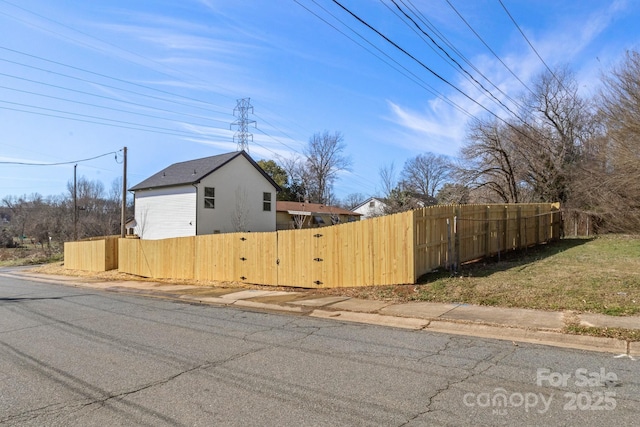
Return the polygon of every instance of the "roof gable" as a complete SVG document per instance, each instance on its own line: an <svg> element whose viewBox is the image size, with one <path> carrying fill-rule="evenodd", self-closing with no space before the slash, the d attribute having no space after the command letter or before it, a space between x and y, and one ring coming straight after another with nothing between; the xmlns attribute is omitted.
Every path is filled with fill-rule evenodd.
<svg viewBox="0 0 640 427"><path fill-rule="evenodd" d="M239 156L244 156L274 187L278 192L280 188L266 172L244 151L239 151L187 161L175 163L162 170L129 189L131 191L164 187L195 184L199 182L204 178Z"/></svg>
<svg viewBox="0 0 640 427"><path fill-rule="evenodd" d="M383 206L387 205L386 201L382 198L374 197L369 197L369 198L365 200L359 204L354 207L353 206L353 210L359 209L359 208L363 207L373 201L376 201Z"/></svg>

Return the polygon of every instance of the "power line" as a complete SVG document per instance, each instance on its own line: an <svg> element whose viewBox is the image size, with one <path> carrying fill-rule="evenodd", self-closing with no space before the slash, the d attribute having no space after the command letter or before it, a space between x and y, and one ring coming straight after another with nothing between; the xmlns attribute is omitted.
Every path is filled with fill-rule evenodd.
<svg viewBox="0 0 640 427"><path fill-rule="evenodd" d="M45 20L52 22L62 27L110 46L134 56L176 72L180 75L185 75L184 71L179 70L175 70L165 64L131 51L87 33L48 17L6 0L0 0L5 3ZM61 34L25 21L5 13L1 13L27 25L35 27L43 31L51 33L75 43L85 46L93 50L104 51L104 50L72 38L67 37ZM162 75L176 79L185 83L187 82L175 76L147 66L145 67ZM122 58L126 61L138 65L140 65L128 59Z"/></svg>
<svg viewBox="0 0 640 427"><path fill-rule="evenodd" d="M499 56L485 41L480 35L469 23L461 14L451 3L449 0L445 0L448 4L460 18L467 26L476 36L483 44L509 72L518 82L530 92L533 93L533 92L512 70Z"/></svg>
<svg viewBox="0 0 640 427"><path fill-rule="evenodd" d="M130 129L178 136L191 135L186 132L172 131L158 131L167 128L152 127L145 125L121 121L119 126L117 122L105 123L109 119L81 114L77 114L67 111L49 109L42 111L47 111L59 114L51 114L14 108L8 108L0 107L6 110L10 110L45 116L98 124L106 126ZM166 91L158 90L149 86L140 85L110 76L39 57L7 48L2 48L8 51L27 56L61 66L80 71L90 73L94 75L133 85L144 88L148 90L153 90L174 96L198 102L205 102L197 99L186 97ZM2 0L5 3L9 4L66 28L92 38L108 44L121 50L140 57L148 61L153 61L135 53L119 47L114 44L99 39L89 34L79 31L72 27L38 14L16 4ZM52 99L57 99L78 104L92 106L98 108L111 109L107 107L89 103L56 97L42 93L29 92L36 96L48 97ZM95 44L88 44L74 38L67 37L59 33L43 28L41 28L49 33L57 34L61 37L94 50L105 50L100 48ZM147 94L143 94L118 87L106 85L89 80L71 76L67 77L100 85L113 88L142 96L151 97ZM293 148L283 142L271 136L263 130L259 130L263 133L275 141L288 149ZM45 85L51 87L55 87L65 90L73 90L71 89L53 85L43 82L31 81L34 83ZM157 118L161 117L126 111L121 111L124 113ZM127 104L160 110L156 107L151 107L140 104L130 103ZM13 104L31 108L42 108L23 104ZM41 71L52 73L57 73L44 68L40 68ZM104 98L119 102L126 102L116 99L105 97ZM168 110L163 110L169 113L178 114L177 112ZM61 114L73 115L75 117L69 117L61 116ZM83 92L90 96L101 96L94 94ZM164 101L171 102L168 99L155 97ZM282 131L272 124L270 125L277 130ZM35 26L33 24L24 22L27 25ZM205 118L201 116L192 116L194 117ZM24 93L30 93L27 91L21 91ZM264 147L266 150L276 153ZM18 78L10 75L8 77ZM156 69L154 71L161 72ZM81 91L76 93L84 93ZM11 90L12 88L5 88Z"/></svg>
<svg viewBox="0 0 640 427"><path fill-rule="evenodd" d="M503 0L498 0L502 7L506 13L530 47L546 68L550 73L556 80L565 91L569 92L563 85L559 78L555 74L547 64L535 48L511 14L502 1Z"/></svg>
<svg viewBox="0 0 640 427"><path fill-rule="evenodd" d="M287 148L296 153L301 154L299 151L293 148L281 141L269 134L268 134L263 130L259 128L256 128L257 131L262 133L263 134L268 137ZM267 122L265 123L269 123L262 119L261 120ZM276 154L277 155L278 154L274 152L274 154ZM258 117L257 114L256 117Z"/></svg>
<svg viewBox="0 0 640 427"><path fill-rule="evenodd" d="M399 1L408 9L428 28L447 46L454 52L470 67L496 90L512 103L519 108L522 108L518 101L514 100L510 95L501 89L499 85L497 85L477 67L452 43L446 37L436 26L432 24L426 16L413 4L411 0L406 0L410 6L407 6L404 0Z"/></svg>
<svg viewBox="0 0 640 427"><path fill-rule="evenodd" d="M499 120L506 123L507 122L459 88L437 73L409 52L400 46L364 20L336 0L331 0L336 4L353 17L367 27L373 31L401 52L413 60L442 82L449 86L469 100Z"/></svg>
<svg viewBox="0 0 640 427"><path fill-rule="evenodd" d="M95 116L78 113L71 112L43 107L8 101L4 101L0 100L0 103L2 103L41 110L81 117L106 121L106 122L110 122L136 126L153 129L168 131L180 132L168 128L164 128L156 126L147 125L124 121L121 120L111 119Z"/></svg>
<svg viewBox="0 0 640 427"><path fill-rule="evenodd" d="M1 46L0 49L42 61L90 74L100 77L120 82L134 86L188 100L207 105L211 103L199 99L178 94L149 86L136 83L126 80L81 68L27 53ZM0 60L31 68L74 79L104 86L130 93L146 96L161 100L195 108L199 108L205 110L223 114L230 114L225 112L200 107L196 107L191 104L180 103L176 101L164 98L159 98L144 94L139 93L116 87L110 86L76 77L58 73L47 69L43 69L33 66L4 59Z"/></svg>
<svg viewBox="0 0 640 427"><path fill-rule="evenodd" d="M29 165L27 166L56 166L60 165L73 164L85 162L103 157L114 154L117 162L117 152L113 151L107 153L92 157L83 159L63 162L49 163L38 163L22 162L18 162L0 161L0 164ZM122 152L122 150L117 150Z"/></svg>
<svg viewBox="0 0 640 427"><path fill-rule="evenodd" d="M207 104L216 105L205 101L190 97L186 97L178 94L131 82L125 80L59 62L0 46L0 49L2 49L58 65L87 73L140 87L150 90L171 95L176 97ZM166 67L166 65L153 60L94 36L55 20L13 3L5 0L0 0L15 7L65 28L111 46L122 51L126 52L150 62ZM26 22L16 17L11 17L25 24L33 26L47 32L55 34L63 38L80 44L94 50L103 50L96 47L68 37L54 31ZM146 67L170 77L183 81L184 80L149 67ZM286 144L276 140L278 142L289 148ZM222 120L209 119L222 122ZM276 126L270 125L277 130ZM195 117L204 118L200 116L192 116ZM120 91L125 89L117 88ZM162 99L168 102L173 101ZM183 71L179 72L184 75ZM156 106L152 108L158 109ZM3 14L7 16L11 15Z"/></svg>
<svg viewBox="0 0 640 427"><path fill-rule="evenodd" d="M160 131L164 128L142 125L133 123L129 126L119 125L90 120L38 112L7 107L0 107L0 109L39 115L48 117L64 119L87 123L96 124L112 127L156 133L160 134L184 137L202 137L202 134L192 133L181 131L166 129L168 131ZM44 109L65 114L78 115L78 114L48 109ZM21 104L17 104L28 107L43 109L45 108ZM99 120L111 121L108 119L94 117L92 118ZM6 101L0 101L4 103L9 103ZM142 128L147 126L149 129ZM18 103L10 103L14 105Z"/></svg>
<svg viewBox="0 0 640 427"><path fill-rule="evenodd" d="M187 113L178 113L174 111L165 109L155 106L150 106L107 96L70 88L58 85L56 85L22 77L4 73L0 73L0 76L3 76L32 83L72 92L121 103L153 110L161 111L173 114L179 114L187 116L222 122L224 121L196 115L191 115Z"/></svg>
<svg viewBox="0 0 640 427"><path fill-rule="evenodd" d="M110 123L106 123L99 121L83 119L78 117L86 117L98 120L110 120L98 117L76 114L75 117L67 117L58 115L13 108L0 107L3 109L51 117L103 125L113 127L145 131L168 135L183 136L190 136L187 132L171 131L159 131L165 128L154 127L128 122L121 122L126 126ZM215 105L208 102L193 98L158 89L145 85L138 84L122 79L110 76L59 62L0 46L1 49L64 67L120 82L132 85L146 89L170 95L177 98L188 99L188 100L209 105ZM196 108L202 107L177 102L173 100L153 96L132 91L117 87L107 85L93 81L71 76L67 76L54 71L23 64L18 64L28 67L34 68L48 73L52 73L87 82L142 96L159 99L163 101L176 103ZM116 48L132 54L152 62L163 65L154 61L105 41L71 27L62 23L46 17L7 1L1 0L5 3L10 4L23 10L76 32L110 45ZM40 27L44 31L58 35L63 38L95 50L105 50L97 47L65 36L59 33ZM107 97L101 98L139 106L145 108L162 109L124 101ZM108 107L66 99L67 102L75 103L93 106L99 108L111 109ZM44 82L31 81L31 82L70 91L75 90L69 88L48 84ZM184 114L189 116L222 122L222 120L218 120L167 110L162 111L174 114ZM54 99L65 100L64 98L53 97L48 95L31 92L32 95L47 97ZM160 117L137 113L122 111L125 113L158 118ZM75 91L77 93L82 93L87 95L101 97L98 95L81 91ZM63 114L75 114L73 113L50 109L49 111L57 112ZM285 146L289 146L274 138L275 141L280 143ZM33 24L19 20L27 25L33 26ZM7 75L7 77L19 78L20 77ZM39 108L39 107L24 105L31 108ZM165 73L161 73L174 78L176 78ZM206 111L216 111L207 108ZM21 91L24 93L30 93L27 91ZM263 146L267 150L276 153ZM195 134L199 137L203 135ZM225 140L227 137L219 139ZM183 71L179 72L184 75ZM190 124L195 126L199 125Z"/></svg>
<svg viewBox="0 0 640 427"><path fill-rule="evenodd" d="M402 14L423 34L441 51L446 55L446 57L458 67L472 82L484 92L485 96L487 95L511 114L517 117L519 116L514 112L490 91L479 81L471 74L454 58L431 37L420 25L401 8L395 0L390 0ZM481 75L496 88L498 87L482 74Z"/></svg>
<svg viewBox="0 0 640 427"><path fill-rule="evenodd" d="M149 106L106 96L60 86L12 75L0 73L0 75L16 79L78 93L145 108L198 118L226 123L225 121L202 116L185 113L180 113L170 110ZM0 46L0 49L6 50L58 65L85 72L99 76L168 94L174 96L205 103L204 101L189 97L185 97L174 93L153 88L148 86L132 83L125 80L105 75L44 58ZM191 105L164 98L156 97L112 86L102 84L97 82L86 80L45 69L0 58L0 60L35 69L49 73L57 74L69 78L84 81L103 86L146 97L149 97L190 107ZM90 105L99 108L111 109L111 108L88 103L50 96L22 90L4 87L6 89L28 93L40 96L63 100L69 102ZM126 112L127 113L158 118L158 116L147 115L142 113ZM47 114L30 112L28 113L37 114L60 118L68 118ZM75 120L91 123L107 125L108 124L84 120ZM116 127L139 130L144 130L125 126L113 126ZM179 134L163 132L155 132L158 133L179 136ZM218 112L219 111L196 107L210 111ZM28 112L23 110L11 109L15 111ZM196 126L202 126L189 123L184 123ZM275 140L285 146L287 145L277 140Z"/></svg>
<svg viewBox="0 0 640 427"><path fill-rule="evenodd" d="M170 120L166 117L158 116L154 115L124 110L111 107L103 106L91 103L73 100L65 98L48 95L35 92L18 89L0 85L0 89L2 89L33 95L62 101L82 105L124 113L163 120ZM182 123L198 126L206 126L208 125L198 124L181 121L179 122ZM224 122L221 120L211 119L203 116L194 116L209 120ZM174 114L184 114L182 113L174 112ZM164 112L168 110L160 110Z"/></svg>
<svg viewBox="0 0 640 427"><path fill-rule="evenodd" d="M212 110L183 103L173 100L142 93L120 88L115 86L107 85L103 83L85 79L78 77L56 72L55 71L13 61L2 58L0 58L0 61L2 61L44 72L48 74L56 75L70 79L100 86L124 92L130 94L136 95L162 101L181 105L193 108L202 109L208 111L218 112L219 111ZM8 76L42 84L47 84L41 82L25 79L15 76L4 74L3 75ZM123 101L108 97L105 98L122 102L130 103L127 101ZM79 92L85 94L91 94L87 92ZM202 118L202 116L193 116L198 117ZM96 97L100 95L92 95ZM133 105L139 105L138 103Z"/></svg>
<svg viewBox="0 0 640 427"><path fill-rule="evenodd" d="M406 50L394 42L378 30L336 0L331 0L336 4L353 17L364 25L369 28L397 49L412 59L436 77L448 85L488 113L496 119L502 122L508 127L525 138L530 140L541 147L546 148L541 143L525 133L520 129L515 126L508 121L499 116L478 102L466 93L430 68ZM517 116L521 120L525 126L544 138L540 131L535 129L525 121ZM473 116L476 120L480 120L477 117Z"/></svg>
<svg viewBox="0 0 640 427"><path fill-rule="evenodd" d="M293 0L310 13L366 51L387 65L430 93L458 110L469 117L473 117L470 113L443 94L431 86L414 73L371 42L318 3L316 0L311 1L343 25L360 38L394 63L409 75L400 70L346 34L329 22L302 4L297 0Z"/></svg>

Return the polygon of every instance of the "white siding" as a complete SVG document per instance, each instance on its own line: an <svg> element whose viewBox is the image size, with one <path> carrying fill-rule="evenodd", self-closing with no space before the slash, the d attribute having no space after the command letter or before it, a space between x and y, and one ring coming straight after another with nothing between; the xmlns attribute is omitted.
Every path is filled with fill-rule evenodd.
<svg viewBox="0 0 640 427"><path fill-rule="evenodd" d="M135 233L143 239L158 239L175 237L192 236L196 235L196 187L190 186L173 187L149 190L140 190L135 192Z"/></svg>
<svg viewBox="0 0 640 427"><path fill-rule="evenodd" d="M265 177L243 156L239 156L234 159L203 179L198 185L198 194L197 213L198 223L197 234L211 234L215 232L224 233L238 231L262 232L276 230L276 190ZM215 187L215 209L204 208L204 187ZM263 211L263 192L271 193L271 211ZM244 230L237 230L236 224L242 223ZM243 220L234 222L240 212Z"/></svg>
<svg viewBox="0 0 640 427"><path fill-rule="evenodd" d="M386 204L380 200L375 198L370 198L364 203L353 210L353 211L361 214L362 215L361 219L384 215L384 211Z"/></svg>

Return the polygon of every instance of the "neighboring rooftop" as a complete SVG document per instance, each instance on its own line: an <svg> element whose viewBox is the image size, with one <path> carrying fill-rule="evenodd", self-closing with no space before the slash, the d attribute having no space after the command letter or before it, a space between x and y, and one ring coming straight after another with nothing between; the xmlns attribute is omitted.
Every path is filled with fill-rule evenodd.
<svg viewBox="0 0 640 427"><path fill-rule="evenodd" d="M357 216L361 216L362 214L334 206L327 206L322 204L301 202L281 201L277 201L276 206L276 211L283 212L305 212L321 214L337 214Z"/></svg>

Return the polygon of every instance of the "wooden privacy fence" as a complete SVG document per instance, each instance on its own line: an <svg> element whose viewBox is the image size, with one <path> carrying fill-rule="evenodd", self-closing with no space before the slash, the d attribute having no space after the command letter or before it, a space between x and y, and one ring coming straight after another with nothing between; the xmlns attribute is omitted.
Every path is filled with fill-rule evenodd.
<svg viewBox="0 0 640 427"><path fill-rule="evenodd" d="M413 211L415 223L415 279L434 269L442 267L455 269L462 263L490 256L499 256L505 252L521 249L559 239L561 230L561 218L558 204L507 204L503 205L468 205L436 206Z"/></svg>
<svg viewBox="0 0 640 427"><path fill-rule="evenodd" d="M408 283L413 280L412 215L400 214L329 227L261 233L231 233L157 240L119 239L119 271L147 277L206 280L235 281L257 284L300 287L341 287L399 283Z"/></svg>
<svg viewBox="0 0 640 427"><path fill-rule="evenodd" d="M72 242L64 242L64 262L65 268L77 270L83 270L97 272L112 270L118 268L118 236L101 237L95 240Z"/></svg>
<svg viewBox="0 0 640 427"><path fill-rule="evenodd" d="M314 288L364 286L415 283L420 276L440 267L455 267L461 263L558 239L560 231L560 216L558 204L515 204L511 205L464 205L436 206L334 226L299 230L287 230L265 233L232 233L157 240L118 239L118 271L147 277L158 278L235 281L257 284ZM65 261L68 252L65 244Z"/></svg>

